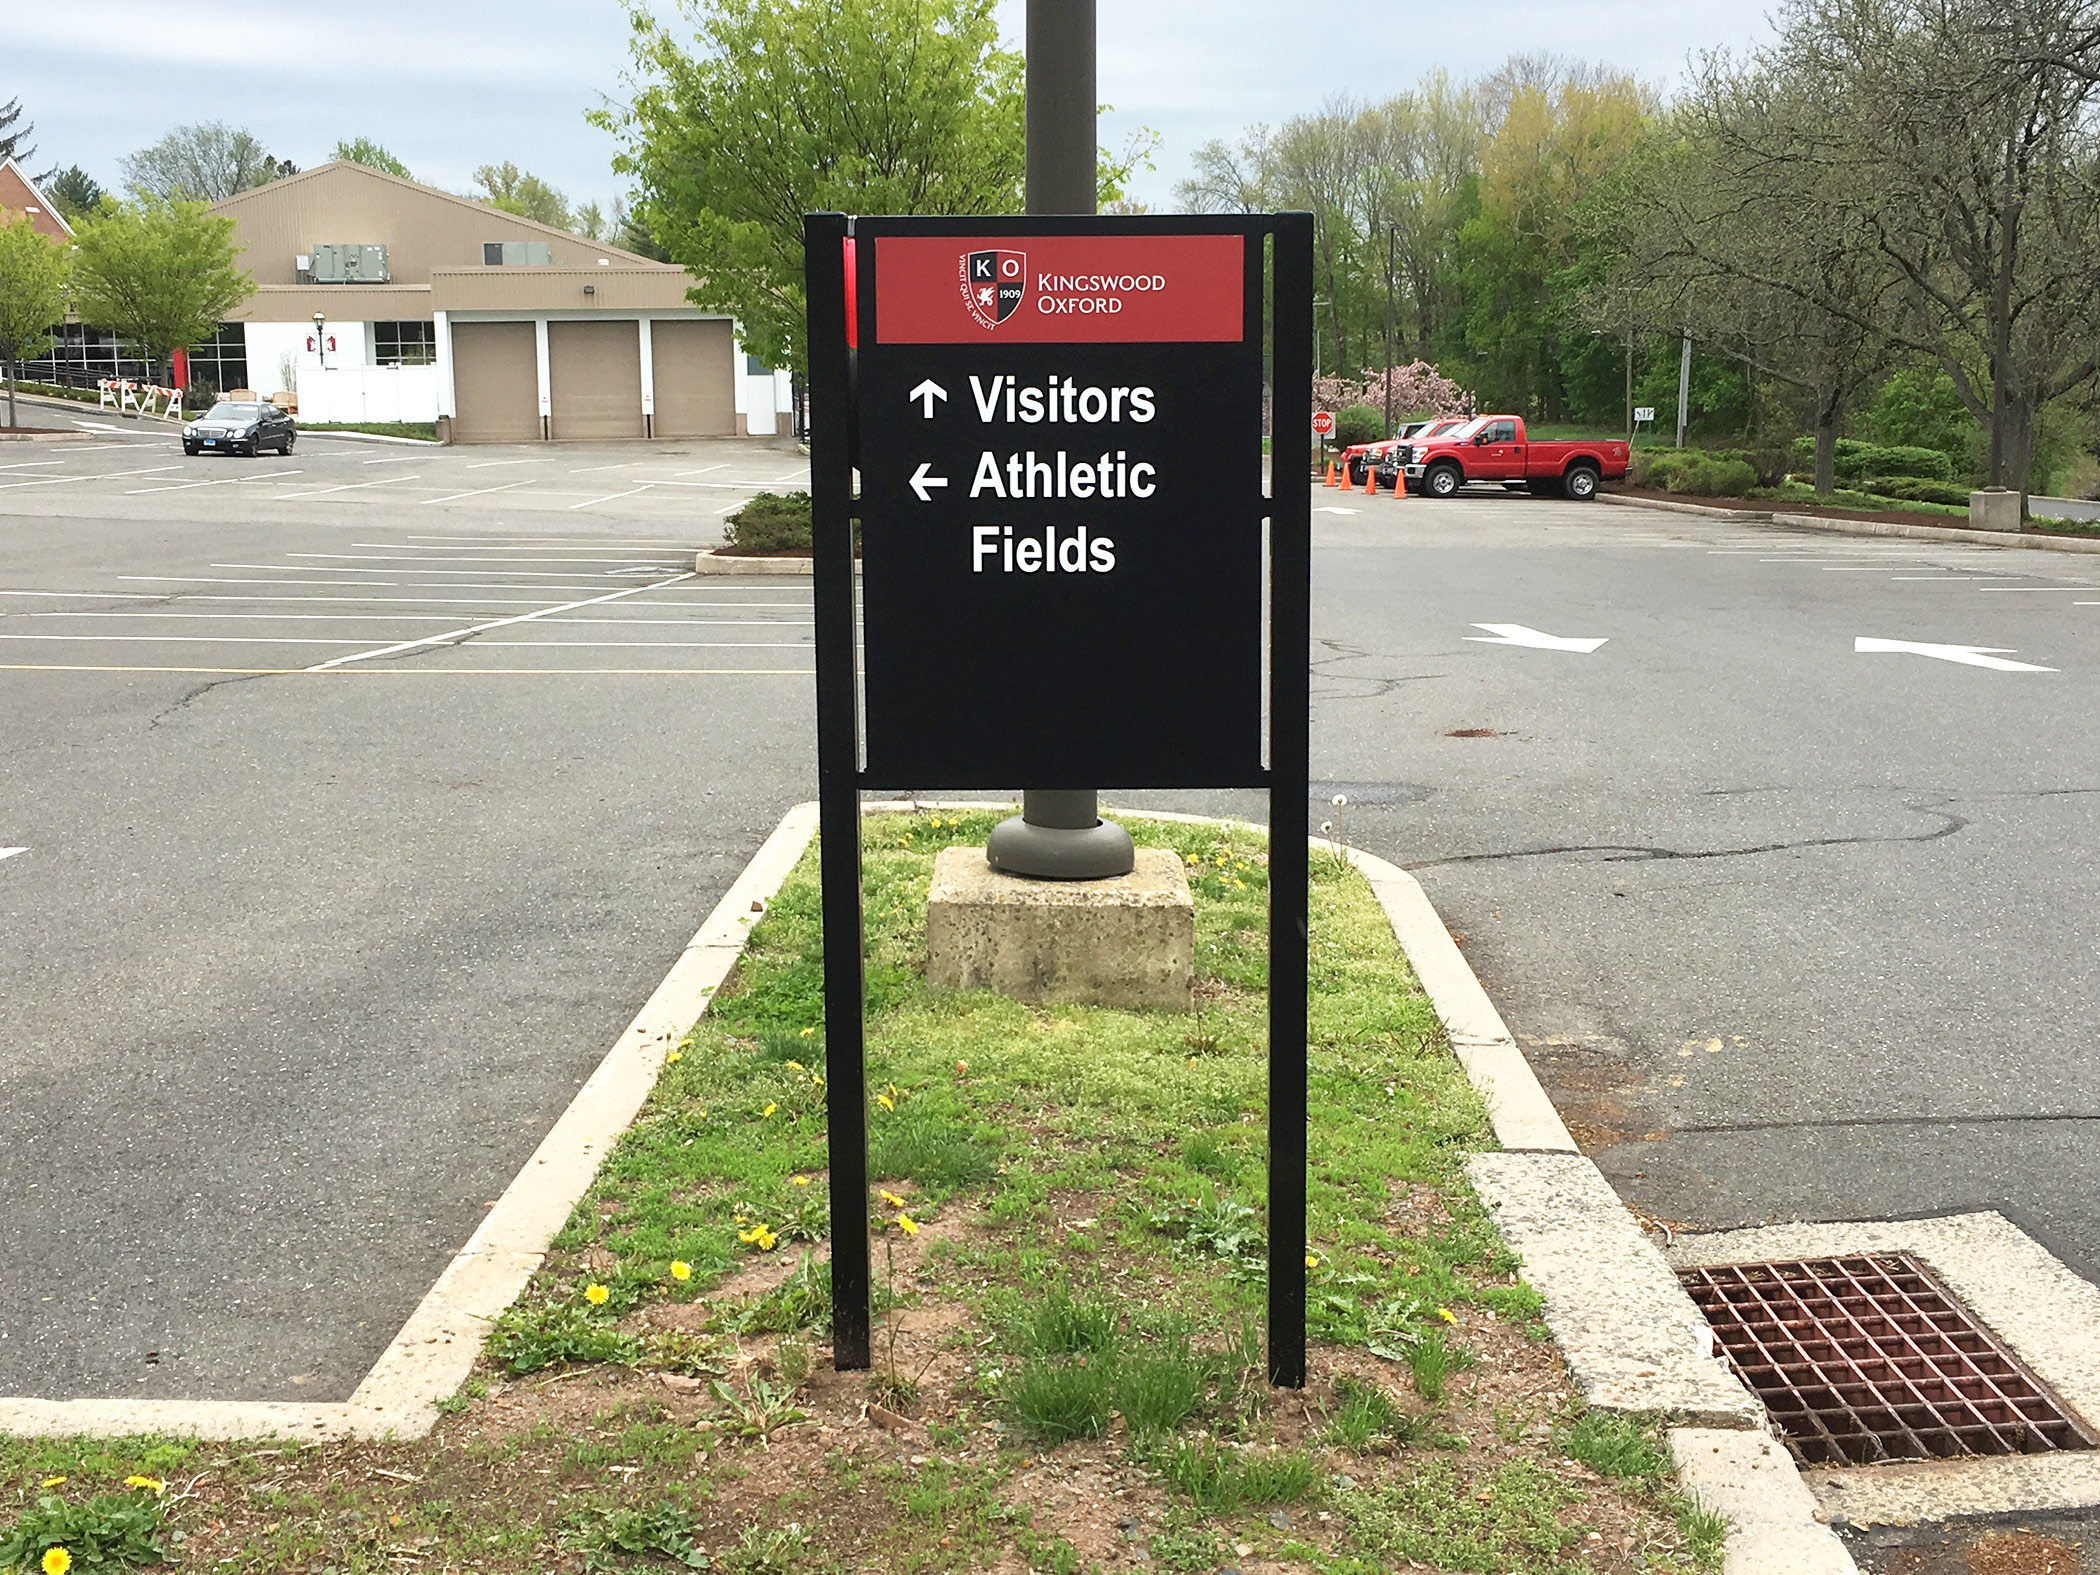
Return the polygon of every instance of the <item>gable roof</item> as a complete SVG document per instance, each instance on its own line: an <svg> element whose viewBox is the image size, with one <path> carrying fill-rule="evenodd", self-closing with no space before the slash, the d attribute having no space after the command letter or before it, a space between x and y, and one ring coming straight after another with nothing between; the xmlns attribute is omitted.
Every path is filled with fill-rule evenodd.
<svg viewBox="0 0 2100 1575"><path fill-rule="evenodd" d="M498 216L507 222L537 232L549 238L578 243L626 261L654 266L670 266L628 250L508 212L488 204L347 160L332 160L291 176L246 189L211 205L214 212L237 215L242 207L273 195L279 196L303 184L348 173L470 211Z"/></svg>
<svg viewBox="0 0 2100 1575"><path fill-rule="evenodd" d="M70 240L74 232L64 215L52 204L35 182L12 156L0 161L0 214L22 213L38 232L56 240Z"/></svg>

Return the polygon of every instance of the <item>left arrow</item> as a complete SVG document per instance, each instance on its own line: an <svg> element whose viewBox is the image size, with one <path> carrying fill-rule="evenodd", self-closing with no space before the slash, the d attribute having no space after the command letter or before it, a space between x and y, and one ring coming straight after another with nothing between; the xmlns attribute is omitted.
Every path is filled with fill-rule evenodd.
<svg viewBox="0 0 2100 1575"><path fill-rule="evenodd" d="M1488 635L1463 637L1471 641L1589 654L1608 642L1606 637L1559 637L1521 625L1477 623L1472 626L1490 631Z"/></svg>
<svg viewBox="0 0 2100 1575"><path fill-rule="evenodd" d="M948 478L929 476L930 462L922 462L907 482L922 502L930 501L931 494L928 489L937 487L944 488L949 485Z"/></svg>
<svg viewBox="0 0 2100 1575"><path fill-rule="evenodd" d="M1855 637L1855 654L1913 654L1940 660L2003 671L2054 672L2058 669L2006 659L2011 648L1989 648L1950 644L1895 640L1870 637Z"/></svg>
<svg viewBox="0 0 2100 1575"><path fill-rule="evenodd" d="M0 849L0 861L16 855L28 852L28 847L6 847Z"/></svg>
<svg viewBox="0 0 2100 1575"><path fill-rule="evenodd" d="M934 413L934 404L936 400L945 401L948 397L946 390L929 378L924 380L909 392L908 399L922 401L922 414L927 419L931 419Z"/></svg>

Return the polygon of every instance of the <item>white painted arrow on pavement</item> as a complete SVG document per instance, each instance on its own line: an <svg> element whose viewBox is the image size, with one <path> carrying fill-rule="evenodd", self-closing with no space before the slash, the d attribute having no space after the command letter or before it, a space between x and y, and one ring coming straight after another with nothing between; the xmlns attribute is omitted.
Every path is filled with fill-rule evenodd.
<svg viewBox="0 0 2100 1575"><path fill-rule="evenodd" d="M931 494L928 489L936 487L944 488L949 485L948 478L929 476L930 462L922 462L907 482L922 502L930 501Z"/></svg>
<svg viewBox="0 0 2100 1575"><path fill-rule="evenodd" d="M2002 671L2055 672L2054 668L2005 659L2005 653L2014 648L1986 648L1961 645L1856 637L1855 653L1889 653L1914 654L1941 660Z"/></svg>
<svg viewBox="0 0 2100 1575"><path fill-rule="evenodd" d="M1589 654L1608 642L1606 638L1558 637L1523 625L1476 623L1471 626L1491 631L1489 635L1463 637L1471 641Z"/></svg>
<svg viewBox="0 0 2100 1575"><path fill-rule="evenodd" d="M0 849L0 861L18 854L25 853L30 850L25 847L6 847Z"/></svg>
<svg viewBox="0 0 2100 1575"><path fill-rule="evenodd" d="M929 378L923 381L909 392L908 399L922 402L922 414L927 419L931 419L934 412L934 403L936 399L944 401L948 398L946 390Z"/></svg>

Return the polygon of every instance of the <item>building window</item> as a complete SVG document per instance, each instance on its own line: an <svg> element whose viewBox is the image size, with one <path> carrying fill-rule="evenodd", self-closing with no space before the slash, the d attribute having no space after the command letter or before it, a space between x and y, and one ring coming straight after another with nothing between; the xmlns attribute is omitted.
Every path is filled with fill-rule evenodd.
<svg viewBox="0 0 2100 1575"><path fill-rule="evenodd" d="M50 330L56 342L40 357L21 363L18 375L24 380L91 389L101 379L146 380L150 371L143 357L108 332L75 324L64 324Z"/></svg>
<svg viewBox="0 0 2100 1575"><path fill-rule="evenodd" d="M427 365L435 362L435 322L407 321L378 321L371 324L373 363L382 366Z"/></svg>
<svg viewBox="0 0 2100 1575"><path fill-rule="evenodd" d="M249 386L244 325L240 323L222 323L214 336L209 340L190 346L188 350L188 379L191 387L213 395ZM202 396L195 403L202 404Z"/></svg>

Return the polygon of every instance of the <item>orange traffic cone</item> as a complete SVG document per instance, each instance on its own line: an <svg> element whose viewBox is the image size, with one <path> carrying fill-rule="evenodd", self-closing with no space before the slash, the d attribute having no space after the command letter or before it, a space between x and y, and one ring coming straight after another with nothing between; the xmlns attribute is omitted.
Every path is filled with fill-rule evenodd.
<svg viewBox="0 0 2100 1575"><path fill-rule="evenodd" d="M1396 467L1396 474L1391 495L1395 498L1403 498L1407 495L1404 475L1404 471Z"/></svg>
<svg viewBox="0 0 2100 1575"><path fill-rule="evenodd" d="M1325 487L1331 489L1336 488L1336 469L1333 460L1328 460L1326 467Z"/></svg>
<svg viewBox="0 0 2100 1575"><path fill-rule="evenodd" d="M1365 495L1375 495L1377 488L1375 473L1375 466L1367 457L1366 466L1366 479L1364 487Z"/></svg>

